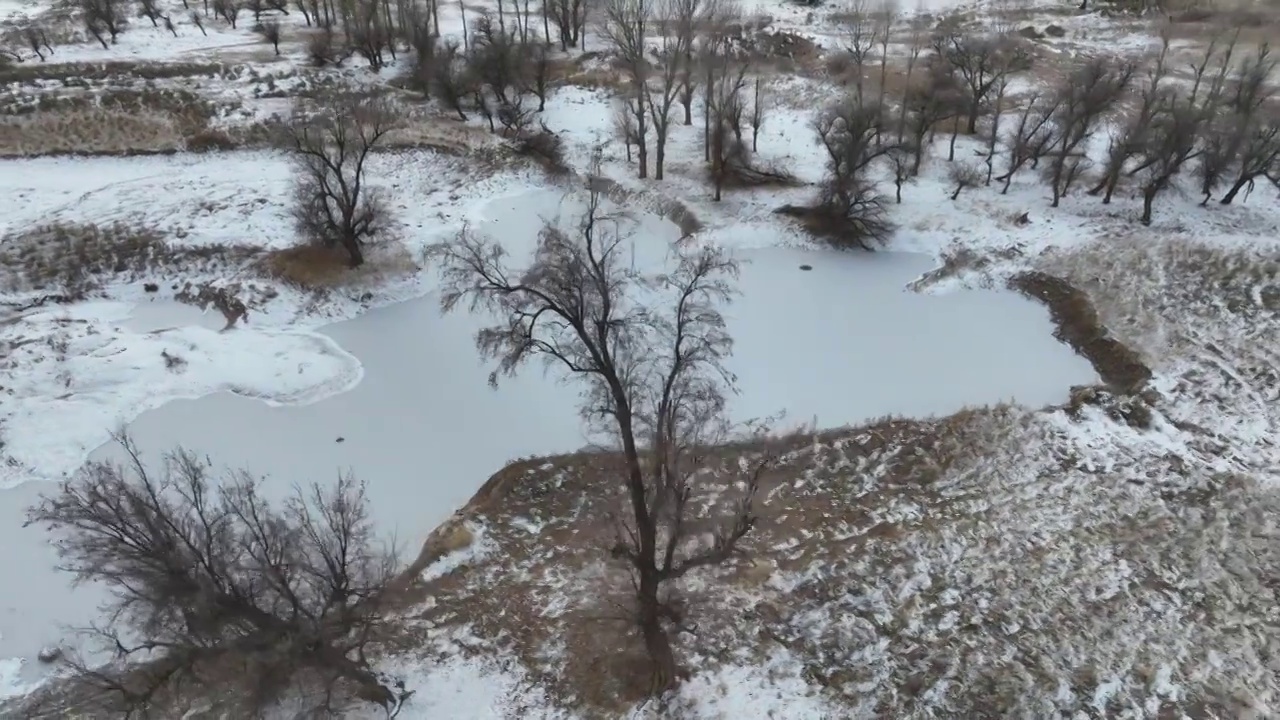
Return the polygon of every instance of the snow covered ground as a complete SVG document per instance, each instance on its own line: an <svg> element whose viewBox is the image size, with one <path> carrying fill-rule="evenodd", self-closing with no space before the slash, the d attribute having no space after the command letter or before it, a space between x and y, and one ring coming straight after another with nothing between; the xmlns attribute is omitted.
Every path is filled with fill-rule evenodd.
<svg viewBox="0 0 1280 720"><path fill-rule="evenodd" d="M890 640L859 618L896 613L894 601L928 606L920 576L954 592L998 582L964 538L985 537L1001 561L1030 563L1046 605L1076 602L1052 593L1054 581L1103 601L1123 596L1139 573L1105 549L1114 511L1150 511L1126 486L1167 456L1217 472L1272 472L1277 458L1274 388L1260 387L1249 373L1277 360L1264 333L1245 368L1235 343L1246 329L1217 330L1210 312L1192 338L1135 267L1171 268L1183 242L1268 257L1280 232L1280 216L1265 189L1246 206L1199 208L1187 197L1165 200L1151 229L1137 230L1131 198L1108 206L1074 195L1052 212L1034 178L1020 178L1008 196L977 188L953 202L940 172L925 174L890 211L902 229L882 256L843 256L820 250L772 211L783 203L809 201L813 187L735 191L713 203L701 171L700 127L674 127L663 184L637 182L610 130L611 100L604 91L570 86L554 91L542 119L564 138L576 169L604 142L606 174L628 191L640 217L638 262L652 262L679 233L648 212L678 199L703 225L693 241L730 246L744 259L743 297L730 313L738 345L734 368L745 390L734 411L741 418L787 412L789 422L835 427L893 414L920 417L1010 399L1032 408L1066 401L1070 386L1096 382L1093 368L1052 338L1047 309L1002 289L1011 272L1038 268L1068 277L1098 297L1106 324L1141 351L1157 373L1153 383L1168 399L1151 434L1120 428L1093 408L1071 422L1062 413L1028 416L1016 434L1026 451L974 461L947 477L960 501L982 507L974 526L915 527L919 542L892 556L900 564L822 557L809 566L784 568L778 548L761 548L780 565L772 581L776 596L809 589L816 566L830 562L885 581L859 597L844 596L771 628L806 633L819 652L841 653L873 686ZM0 694L16 692L41 675L32 660L38 649L61 638L56 622L87 619L97 597L90 588L68 592L37 529L16 527L37 490L72 473L124 421L152 457L178 443L286 484L351 468L370 482L379 525L414 549L424 533L462 504L491 473L517 457L573 450L587 442L573 414L573 394L534 371L491 392L468 339L477 319L437 316L429 266L376 285L358 284L317 297L260 278L211 276L269 291L243 324L223 333L220 318L173 303L173 284L145 294L139 277L111 285L92 302L40 307L0 320L0 490L0 576L29 578L0 593L0 659ZM47 222L119 222L156 228L175 247L251 246L280 250L296 242L288 216L291 171L283 154L257 150L204 155L0 160L0 236ZM559 207L545 177L522 166L477 172L463 159L422 149L377 154L371 161L373 183L394 200L397 244L413 264L424 247L472 220L516 250L529 247L536 222ZM491 657L397 658L384 669L410 679L416 695L400 718L556 717L561 714L519 662L497 650ZM851 706L812 682L813 657L776 648L767 664L744 655L694 675L672 702L690 717L833 717ZM295 37L278 60L251 30L210 26L203 35L178 12L178 38L139 19L110 50L89 42L59 47L56 61L228 62L252 67L254 78L287 77L305 57ZM760 156L813 183L824 171L809 123L830 88L795 78L779 78L770 88L776 102L760 136ZM1092 13L1067 17L1046 6L1028 24L1059 23L1066 35L1046 42L1068 54L1096 47L1140 49L1150 44ZM812 10L761 0L746 10L774 17L774 26L830 46L833 33ZM1099 481L1097 509L1066 481L1034 485L1025 473L1050 475L1056 464L1118 474ZM924 609L920 642L950 638L964 620L946 599ZM1133 688L1119 674L1063 692L1096 709ZM267 79L216 81L202 91L222 97L261 90ZM908 289L921 274L964 251L981 259ZM998 618L1009 628L1055 616L1030 602ZM1153 697L1178 699L1180 690L1163 664L1152 673ZM1005 509L984 506L974 476L991 473ZM880 519L931 517L925 499L896 505ZM254 112L288 111L289 99L245 97ZM1092 629L1071 628L1072 652L1085 653ZM0 16L30 13L33 3L0 0ZM949 0L927 0L914 9L937 14L957 6ZM441 21L456 34L462 18L446 3ZM940 548L952 565L932 568L923 554ZM1095 585L1071 585L1080 567L1096 575ZM349 82L376 83L381 78L346 69ZM1034 564L1015 551L1032 545L1044 551ZM1199 439L1190 427L1210 427L1218 445ZM1173 634L1174 610L1151 630ZM985 645L969 660L996 662ZM1084 525L1084 550L1067 541ZM1120 308L1135 297L1143 306L1129 315ZM1228 379L1205 379L1206 362ZM1163 648L1192 652L1175 637ZM839 455L833 468L862 462ZM815 445L815 458L840 454ZM1269 314L1255 328L1274 328Z"/></svg>

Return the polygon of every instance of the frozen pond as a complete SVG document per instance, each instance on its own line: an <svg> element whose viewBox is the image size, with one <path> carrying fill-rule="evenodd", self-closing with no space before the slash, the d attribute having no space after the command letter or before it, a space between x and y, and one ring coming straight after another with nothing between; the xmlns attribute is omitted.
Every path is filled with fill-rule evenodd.
<svg viewBox="0 0 1280 720"><path fill-rule="evenodd" d="M366 481L380 529L395 533L411 558L425 533L468 499L498 468L519 457L577 450L587 443L575 410L577 393L533 365L495 391L486 384L489 367L478 362L471 336L481 321L463 313L441 318L434 295L377 310L322 330L363 364L363 380L352 390L306 406L275 406L226 393L171 403L138 416L129 428L149 458L180 443L219 462L269 476L282 491L295 482L328 481L347 468ZM868 255L777 248L742 251L741 297L728 311L737 346L730 369L738 375L742 392L730 409L739 420L786 412L786 424L816 422L823 428L855 423L888 414L921 415L950 413L966 405L1012 400L1034 407L1066 400L1070 385L1097 381L1091 366L1053 338L1047 309L1007 291L967 291L938 296L914 294L903 287L933 265L926 256L891 253ZM64 581L46 571L52 556L41 532L14 526L36 494L29 485L0 493L0 528L7 551L0 560L9 591L0 596L0 657L30 656L59 635L47 629L59 623L83 623L96 600L91 588L67 594ZM536 225L524 211L538 195L495 200L488 209L488 230L527 244ZM196 322L188 312L178 309L134 316L139 329L160 329L175 321ZM641 229L669 237L665 224L644 220ZM642 239L650 245L636 251L640 263L662 242Z"/></svg>

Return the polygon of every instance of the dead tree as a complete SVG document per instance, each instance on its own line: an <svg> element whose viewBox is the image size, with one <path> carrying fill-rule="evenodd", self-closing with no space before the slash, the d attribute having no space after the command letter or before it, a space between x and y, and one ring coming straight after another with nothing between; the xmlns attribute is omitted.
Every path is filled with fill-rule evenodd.
<svg viewBox="0 0 1280 720"><path fill-rule="evenodd" d="M903 86L903 93L899 106L896 128L896 142L900 145L904 143L907 124L907 118L908 108L911 104L914 87L913 82L920 57L925 47L925 30L923 22L917 18L912 18L910 26L911 31L907 45L906 65Z"/></svg>
<svg viewBox="0 0 1280 720"><path fill-rule="evenodd" d="M218 476L210 463L181 448L167 456L161 468L147 467L131 439L118 435L127 459L124 465L94 462L29 511L29 522L47 525L63 565L78 581L100 583L110 592L106 624L90 634L116 656L113 662L93 667L71 660L72 682L98 694L94 707L111 715L154 712L165 693L189 684L203 685L237 704L229 714L250 717L270 705L296 682L320 682L323 697L332 698L340 685L391 710L402 698L383 684L365 656L384 631L386 607L397 565L394 549L379 546L372 533L363 485L347 474L329 491L317 486L298 492L281 506L265 501L260 480L241 470ZM244 687L227 687L230 666L238 668ZM326 716L339 709L326 699L316 711Z"/></svg>
<svg viewBox="0 0 1280 720"><path fill-rule="evenodd" d="M377 194L366 186L366 163L370 154L393 127L396 119L389 101L375 97L353 97L339 100L330 112L313 119L298 119L287 129L296 163L294 218L300 234L308 241L331 247L340 246L348 253L351 267L356 267L364 263L363 246L368 240L384 231L390 211Z"/></svg>
<svg viewBox="0 0 1280 720"><path fill-rule="evenodd" d="M976 133L978 120L993 89L1005 78L1030 67L1031 57L1025 45L1018 37L992 34L982 35L970 35L953 28L940 33L934 38L932 59L949 67L958 77L960 86L965 92L965 128L970 135Z"/></svg>
<svg viewBox="0 0 1280 720"><path fill-rule="evenodd" d="M512 268L501 242L468 229L432 252L443 276L442 307L447 311L462 306L494 312L499 322L476 335L481 355L498 363L489 381L518 372L528 361L546 360L583 384L587 393L581 406L583 416L619 447L617 475L628 505L610 555L628 565L637 601L635 619L651 663L651 690L658 695L676 683L680 673L668 629L684 625L665 587L698 568L720 564L731 558L756 522L754 496L771 453L765 452L750 462L723 469L708 464L702 450L725 436L725 402L734 382L723 365L732 347L719 307L731 299L738 266L723 250L706 246L680 251L672 268L651 276L631 269L628 237L606 210L599 186L588 181L582 214L566 222L548 222L540 233L532 266ZM708 519L710 542L694 542L689 523L694 516ZM698 490L708 481L728 489L713 499Z"/></svg>
<svg viewBox="0 0 1280 720"><path fill-rule="evenodd" d="M1066 77L1058 88L1052 102L1055 111L1049 116L1053 141L1044 149L1049 162L1045 172L1052 191L1052 207L1058 207L1060 200L1088 168L1087 144L1128 89L1136 70L1135 65L1112 58L1093 58Z"/></svg>
<svg viewBox="0 0 1280 720"><path fill-rule="evenodd" d="M271 44L276 56L280 55L279 45L281 40L281 28L280 23L274 20L269 20L261 24L259 32L262 38Z"/></svg>
<svg viewBox="0 0 1280 720"><path fill-rule="evenodd" d="M204 26L203 19L199 12L192 12L189 17L193 25L194 25L201 31L202 35L207 37L207 32Z"/></svg>
<svg viewBox="0 0 1280 720"><path fill-rule="evenodd" d="M80 6L86 30L101 44L104 49L109 49L108 39L111 44L115 44L119 35L124 29L127 21L128 7L126 0L80 0Z"/></svg>
<svg viewBox="0 0 1280 720"><path fill-rule="evenodd" d="M648 121L649 87L651 67L646 57L646 41L647 29L653 13L653 0L608 0L604 6L601 30L603 36L613 49L628 76L629 87L623 91L623 100L635 119L638 172L638 177L645 180L648 176Z"/></svg>

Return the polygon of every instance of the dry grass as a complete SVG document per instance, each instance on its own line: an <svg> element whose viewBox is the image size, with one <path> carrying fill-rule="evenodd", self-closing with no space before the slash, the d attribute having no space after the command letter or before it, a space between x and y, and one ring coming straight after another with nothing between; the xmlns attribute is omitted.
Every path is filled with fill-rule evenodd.
<svg viewBox="0 0 1280 720"><path fill-rule="evenodd" d="M419 267L401 243L391 242L367 247L365 264L355 270L349 266L349 257L342 248L305 245L266 252L257 264L260 273L267 277L305 290L324 291L345 288L375 287L386 282L407 277L418 271Z"/></svg>
<svg viewBox="0 0 1280 720"><path fill-rule="evenodd" d="M1049 304L1065 340L1082 349L1116 388L1135 389L1151 376L1120 343L1161 344L1181 378L1171 385L1167 373L1148 381L1160 389L1139 412L1100 388L1067 414L996 406L929 421L889 420L793 440L762 485L761 520L748 539L748 558L690 579L675 590L698 634L678 636L679 650L694 671L789 655L806 683L834 705L836 717L961 717L1117 716L1155 706L1162 717L1240 718L1280 697L1280 685L1266 663L1276 609L1268 580L1280 572L1280 549L1268 533L1280 494L1256 475L1278 459L1268 440L1280 425L1280 413L1253 404L1278 382L1273 338L1280 334L1280 256L1273 252L1228 250L1183 241L1153 244L1146 238L1129 246L1091 248L1041 260L1043 270L1079 283L1078 288L1048 275L1027 274L1014 282ZM642 649L630 631L625 575L606 555L614 530L608 514L626 511L613 455L586 453L517 462L494 476L454 521L482 534L485 548L470 564L417 586L418 600L431 598L410 630L424 646L447 647L453 627L466 639L460 652L515 658L554 701L591 717L617 717L642 696ZM1270 422L1270 431L1238 437L1241 423ZM754 452L742 447L723 449L712 464ZM1195 426L1208 407L1222 419L1208 428ZM1174 441L1163 418L1194 434ZM1200 662L1209 651L1224 659L1217 667ZM1222 473L1219 457L1246 472ZM1160 676L1182 689L1168 694ZM662 711L679 718L678 703Z"/></svg>
<svg viewBox="0 0 1280 720"><path fill-rule="evenodd" d="M55 291L71 295L83 294L108 280L136 281L143 278L195 271L209 271L243 264L256 254L256 248L236 246L209 246L197 248L174 248L167 244L162 233L152 228L134 226L120 222L107 225L56 223L39 226L0 238L0 288L6 292Z"/></svg>
<svg viewBox="0 0 1280 720"><path fill-rule="evenodd" d="M60 154L117 155L174 152L185 148L189 137L199 136L207 131L210 120L226 109L208 101L189 91L173 90L115 88L99 93L74 92L41 94L32 102L10 103L0 115L0 157L27 157Z"/></svg>
<svg viewBox="0 0 1280 720"><path fill-rule="evenodd" d="M50 81L60 82L69 87L86 87L92 84L113 81L155 80L204 77L229 79L234 77L242 68L222 63L207 63L110 61L95 63L43 63L29 62L16 64L0 72L0 85L11 83L24 84L38 84Z"/></svg>

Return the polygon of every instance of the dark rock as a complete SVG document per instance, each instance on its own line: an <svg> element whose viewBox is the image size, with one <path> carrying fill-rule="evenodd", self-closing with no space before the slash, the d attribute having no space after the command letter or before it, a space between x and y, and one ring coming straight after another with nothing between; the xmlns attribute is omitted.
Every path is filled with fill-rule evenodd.
<svg viewBox="0 0 1280 720"><path fill-rule="evenodd" d="M800 270L804 271L808 271L812 270L812 266L807 264L803 264L799 266Z"/></svg>
<svg viewBox="0 0 1280 720"><path fill-rule="evenodd" d="M1027 26L1018 30L1018 35L1026 39L1035 40L1041 39L1043 36L1034 26Z"/></svg>
<svg viewBox="0 0 1280 720"><path fill-rule="evenodd" d="M61 648L54 646L49 646L40 650L37 656L39 662L48 664L53 663L62 658L63 652Z"/></svg>
<svg viewBox="0 0 1280 720"><path fill-rule="evenodd" d="M341 437L336 438L336 443L341 443L345 442L345 438L340 436Z"/></svg>
<svg viewBox="0 0 1280 720"><path fill-rule="evenodd" d="M1059 38L1066 36L1066 30L1060 26L1050 24L1044 29L1044 34L1050 37Z"/></svg>
<svg viewBox="0 0 1280 720"><path fill-rule="evenodd" d="M158 292L159 288L158 284L154 283L145 283L144 286L144 291L148 293L153 293Z"/></svg>

